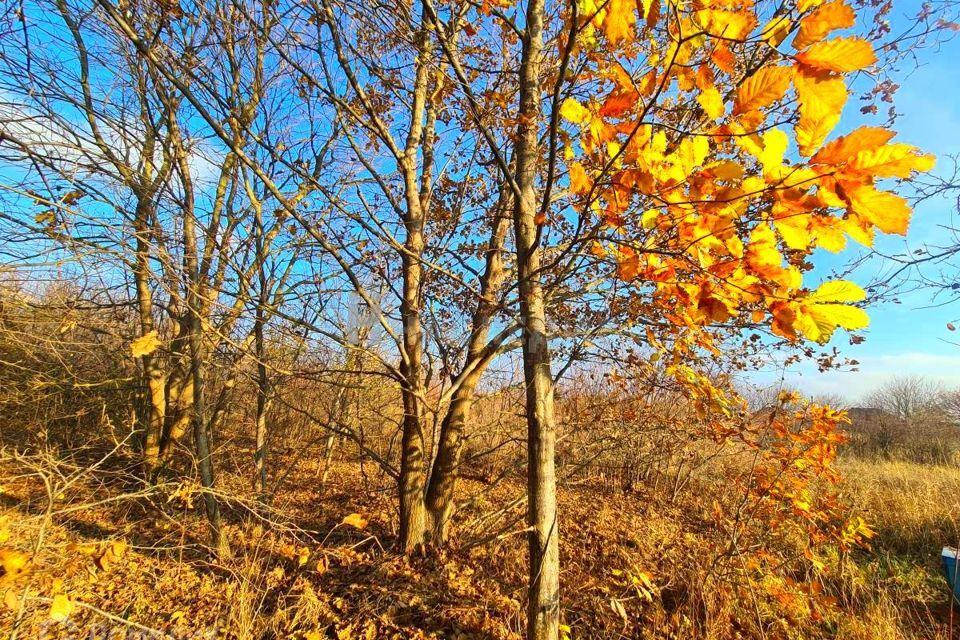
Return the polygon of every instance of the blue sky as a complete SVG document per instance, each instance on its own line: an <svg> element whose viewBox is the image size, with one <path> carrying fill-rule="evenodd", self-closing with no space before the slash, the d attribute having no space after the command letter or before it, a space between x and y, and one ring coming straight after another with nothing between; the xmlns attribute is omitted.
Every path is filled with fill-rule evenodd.
<svg viewBox="0 0 960 640"><path fill-rule="evenodd" d="M815 364L803 363L783 372L774 368L755 376L760 383L776 383L782 375L788 385L795 386L810 394L839 394L852 402L890 378L899 375L920 375L941 380L945 385L960 386L960 303L933 306L931 289L904 291L898 295L899 303L887 302L870 307L871 326L863 332L867 340L861 345L849 345L849 335L839 331L830 344L837 347L844 356L856 359L860 364L858 372L838 371L819 373ZM947 155L960 155L960 38L955 38L938 48L921 51L920 66L901 79L901 88L896 97L896 105L901 115L894 128L899 132L896 140L914 144L939 158L934 173L948 176L953 174L953 165ZM916 207L907 238L883 238L877 247L886 253L903 253L921 248L926 244L950 243L950 235L942 226L960 222L955 196L926 202ZM827 279L830 270L840 268L850 259L859 255L857 246L853 242L839 258L822 255L815 274ZM865 287L885 266L876 261L854 272L852 279ZM853 95L848 103L844 127L848 129L862 122L857 95ZM958 331L952 332L946 328L949 321L958 324ZM960 283L959 268L954 275ZM817 282L814 274L809 282Z"/></svg>

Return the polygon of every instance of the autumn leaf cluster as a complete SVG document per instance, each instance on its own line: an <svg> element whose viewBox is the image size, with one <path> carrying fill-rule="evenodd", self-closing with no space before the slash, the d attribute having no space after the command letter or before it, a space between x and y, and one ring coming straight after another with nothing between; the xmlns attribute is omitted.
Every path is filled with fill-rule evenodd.
<svg viewBox="0 0 960 640"><path fill-rule="evenodd" d="M866 294L852 282L825 282L811 292L802 279L815 249L840 252L849 238L871 247L876 232L906 234L911 209L886 180L932 169L934 159L908 144L891 142L892 130L865 126L829 140L839 122L854 74L870 68L878 60L869 41L835 33L855 26L855 10L844 1L799 0L763 22L752 2L707 1L663 4L655 0L644 2L578 3L575 41L585 58L591 98L566 97L559 112L569 128L565 148L571 190L581 211L601 218L611 232L594 244L593 253L616 262L619 279L652 290L653 299L677 326L691 330L739 319L755 323L768 322L775 335L826 342L838 326L852 331L867 326L868 316L855 305Z"/></svg>

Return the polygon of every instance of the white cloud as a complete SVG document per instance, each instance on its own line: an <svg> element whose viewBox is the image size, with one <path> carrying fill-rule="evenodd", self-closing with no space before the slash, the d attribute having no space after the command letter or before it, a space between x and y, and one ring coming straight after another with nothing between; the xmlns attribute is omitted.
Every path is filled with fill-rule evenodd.
<svg viewBox="0 0 960 640"><path fill-rule="evenodd" d="M69 113L66 108L57 111L40 109L37 105L26 104L20 97L0 89L0 140L6 138L14 150L19 151L19 144L29 148L32 152L53 160L62 175L97 180L104 170L114 173L109 161L96 142L89 125L79 112ZM124 159L129 166L136 166L139 162L141 132L135 119L121 123L108 119L98 119L98 126L106 144L115 156ZM188 163L194 183L209 184L217 178L223 153L204 140L188 140ZM6 159L13 165L30 166L26 156ZM162 163L161 151L157 149L155 163Z"/></svg>

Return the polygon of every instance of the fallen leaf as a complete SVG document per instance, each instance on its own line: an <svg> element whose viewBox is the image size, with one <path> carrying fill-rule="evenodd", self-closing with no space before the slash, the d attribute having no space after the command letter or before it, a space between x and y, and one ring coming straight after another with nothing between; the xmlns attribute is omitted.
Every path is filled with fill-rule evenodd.
<svg viewBox="0 0 960 640"><path fill-rule="evenodd" d="M358 513L353 513L344 517L340 524L350 526L359 529L365 529L368 524L368 520Z"/></svg>
<svg viewBox="0 0 960 640"><path fill-rule="evenodd" d="M75 607L74 603L65 595L60 594L55 596L52 600L49 614L49 618L58 622L63 622L67 620Z"/></svg>

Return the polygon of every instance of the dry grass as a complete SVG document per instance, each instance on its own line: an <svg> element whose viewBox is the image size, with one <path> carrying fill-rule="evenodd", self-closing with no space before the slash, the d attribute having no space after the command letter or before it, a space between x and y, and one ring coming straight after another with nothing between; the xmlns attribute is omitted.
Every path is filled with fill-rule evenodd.
<svg viewBox="0 0 960 640"><path fill-rule="evenodd" d="M26 596L21 638L69 637L67 628L46 622L51 596L65 592L79 604L70 622L81 630L136 625L164 631L215 630L218 637L251 640L265 638L493 638L511 640L521 638L526 562L521 521L500 529L523 515L520 505L476 530L461 528L463 539L503 531L500 537L476 546L462 544L437 557L408 559L390 552L396 508L388 482L362 476L355 464L336 463L326 488L317 486L316 471L309 463L295 470L290 483L272 509L255 513L243 502L231 502L227 532L235 552L233 558L212 562L203 550L205 532L199 510L171 486L151 497L90 506L45 519L45 491L35 477L20 477L9 461L2 465L4 492L0 515L8 517L9 546L30 550L45 529L29 580L0 585L0 597L9 603L8 592ZM950 638L950 606L938 565L939 547L957 538L954 497L960 489L960 469L902 463L843 460L845 496L868 518L877 533L872 550L824 559L831 568L822 585L837 604L821 617L807 617L744 589L724 589L716 578L705 578L704 564L723 546L709 522L710 504L726 488L722 478L706 479L676 503L657 493L605 493L582 486L561 491L564 619L575 638L697 638L723 640L738 638L795 638L902 639ZM92 473L56 499L56 509L74 509L130 488ZM122 559L103 567L96 560L106 540L125 539L131 546ZM508 483L478 505L478 513L495 509L523 490ZM243 495L247 479L225 473L221 478L225 494ZM362 512L371 522L363 531L338 524L347 513ZM0 629L10 629L18 611L0 603ZM654 587L649 598L631 580L641 572L651 577Z"/></svg>
<svg viewBox="0 0 960 640"><path fill-rule="evenodd" d="M960 493L960 467L924 465L901 461L867 461L844 458L842 465L845 493L852 505L866 517L877 534L869 551L858 552L844 561L835 584L841 598L841 604L856 611L857 615L842 618L837 637L883 639L960 638L960 611L954 611L940 570L940 551L943 545L956 545L960 541L957 514L958 497Z"/></svg>

